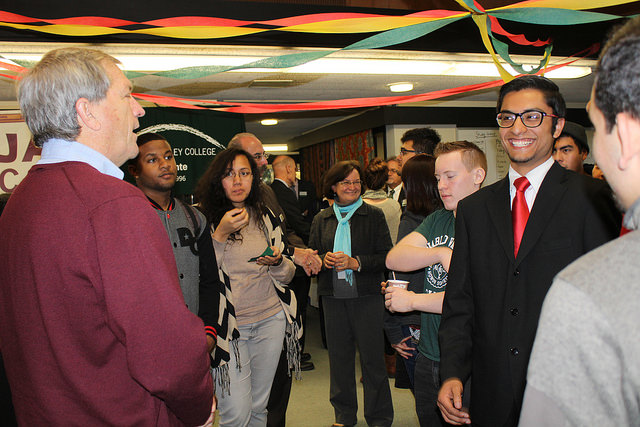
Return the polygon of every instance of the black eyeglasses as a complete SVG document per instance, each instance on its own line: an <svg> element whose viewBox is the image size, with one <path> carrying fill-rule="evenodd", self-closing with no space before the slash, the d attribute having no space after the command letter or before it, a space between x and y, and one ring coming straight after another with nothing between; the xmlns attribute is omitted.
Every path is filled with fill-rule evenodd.
<svg viewBox="0 0 640 427"><path fill-rule="evenodd" d="M514 124L519 116L524 126L530 128L535 128L540 126L545 116L557 118L560 116L536 110L528 110L521 113L501 112L497 114L496 119L498 126L502 128L511 128Z"/></svg>
<svg viewBox="0 0 640 427"><path fill-rule="evenodd" d="M417 153L417 151L415 150L411 150L403 148L401 148L400 151L402 155L406 155L408 153Z"/></svg>

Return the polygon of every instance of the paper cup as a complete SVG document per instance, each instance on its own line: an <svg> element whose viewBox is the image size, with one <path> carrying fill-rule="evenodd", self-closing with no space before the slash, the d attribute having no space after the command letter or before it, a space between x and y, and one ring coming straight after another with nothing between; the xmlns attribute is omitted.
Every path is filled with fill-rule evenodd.
<svg viewBox="0 0 640 427"><path fill-rule="evenodd" d="M389 279L387 283L388 283L388 286L400 288L405 289L405 290L409 288L408 287L409 282L407 281L401 280Z"/></svg>

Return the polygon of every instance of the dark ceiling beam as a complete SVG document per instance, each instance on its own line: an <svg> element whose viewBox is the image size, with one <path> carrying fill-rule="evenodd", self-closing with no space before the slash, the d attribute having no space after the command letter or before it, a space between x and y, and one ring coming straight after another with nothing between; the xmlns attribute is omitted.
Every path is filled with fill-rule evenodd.
<svg viewBox="0 0 640 427"><path fill-rule="evenodd" d="M4 7L5 11L38 18L58 18L78 16L101 16L119 18L138 22L177 16L203 16L258 21L308 14L334 12L355 12L394 15L402 15L415 11L414 7L419 7L423 10L439 9L462 10L454 0L405 1L346 0L344 6L326 5L327 1L300 0L294 1L245 1L179 2L171 0L156 0L152 8L145 2L133 2L129 0L111 0L107 2L52 2L48 0L23 0ZM247 36L205 40L172 39L153 36L129 34L92 37L63 37L32 31L0 27L0 41L110 43L218 44L272 46L341 48L374 34L312 34L269 31ZM523 34L530 40L550 38L554 40L553 56L568 56L601 41L616 22L609 22L569 26L544 26L524 24L502 20L502 24L506 30L515 34ZM431 34L413 41L390 47L391 49L427 51L485 53L477 28L469 18L449 25ZM625 15L640 13L640 1L607 9L607 12ZM511 46L511 54L540 55L540 48ZM504 0L479 0L486 9L513 3ZM374 7L353 7L356 5L365 5Z"/></svg>

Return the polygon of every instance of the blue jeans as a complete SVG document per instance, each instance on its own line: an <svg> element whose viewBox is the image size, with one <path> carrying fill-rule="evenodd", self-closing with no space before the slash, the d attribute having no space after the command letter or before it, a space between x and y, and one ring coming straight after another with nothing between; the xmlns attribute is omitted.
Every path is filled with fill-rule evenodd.
<svg viewBox="0 0 640 427"><path fill-rule="evenodd" d="M413 389L415 386L414 374L415 370L416 358L418 353L417 348L418 343L413 340L414 339L410 339L405 342L410 346L415 348L409 353L413 354L408 358L400 357L404 364L412 387ZM410 329L409 325L401 325L402 330L403 338L411 337Z"/></svg>
<svg viewBox="0 0 640 427"><path fill-rule="evenodd" d="M230 393L221 398L219 390L216 390L221 427L227 426L231 427L266 426L267 418L267 405L272 384L283 344L286 322L284 311L280 312L264 320L238 327L240 335L238 343L241 366L239 370L236 366L237 362L233 351L229 363Z"/></svg>

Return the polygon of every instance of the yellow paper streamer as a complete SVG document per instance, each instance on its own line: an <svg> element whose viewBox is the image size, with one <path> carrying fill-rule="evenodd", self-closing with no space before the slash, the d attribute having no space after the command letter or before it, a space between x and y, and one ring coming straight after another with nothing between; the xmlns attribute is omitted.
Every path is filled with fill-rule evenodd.
<svg viewBox="0 0 640 427"><path fill-rule="evenodd" d="M12 23L0 22L0 26L10 27L18 29L29 30L51 34L71 36L93 36L113 34L117 34L130 33L131 31L114 28L97 26L75 25L54 25L40 26Z"/></svg>
<svg viewBox="0 0 640 427"><path fill-rule="evenodd" d="M165 37L189 39L199 39L220 38L241 36L264 32L264 29L237 27L190 26L188 27L166 27L150 28L130 31L134 33L152 35Z"/></svg>
<svg viewBox="0 0 640 427"><path fill-rule="evenodd" d="M601 8L620 5L635 2L632 0L531 0L517 3L488 10L487 12L507 9L520 8L540 7L541 8L557 8L575 10L581 10Z"/></svg>
<svg viewBox="0 0 640 427"><path fill-rule="evenodd" d="M464 16L467 13L459 13L444 17L381 17L355 18L304 24L280 28L276 29L280 31L318 33L356 33L379 32L402 27L456 17Z"/></svg>
<svg viewBox="0 0 640 427"><path fill-rule="evenodd" d="M500 64L498 56L495 52L492 44L488 35L488 30L486 22L487 16L483 14L472 14L472 18L478 27L479 28L482 40L485 47L490 54L499 72L502 79L506 82L512 81L514 77Z"/></svg>

